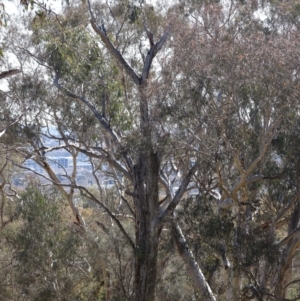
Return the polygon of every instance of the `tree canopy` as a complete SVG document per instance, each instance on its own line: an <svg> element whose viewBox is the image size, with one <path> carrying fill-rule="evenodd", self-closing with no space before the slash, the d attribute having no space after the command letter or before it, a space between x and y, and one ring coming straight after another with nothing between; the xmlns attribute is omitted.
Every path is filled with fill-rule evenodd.
<svg viewBox="0 0 300 301"><path fill-rule="evenodd" d="M300 68L299 1L191 1L180 1L157 4L145 1L67 1L56 11L50 2L20 1L25 10L17 16L18 20L8 22L1 42L5 45L1 78L7 82L7 90L1 90L1 159L2 195L1 220L2 228L14 229L14 234L2 230L4 237L14 237L9 245L18 255L17 264L20 270L31 269L19 282L18 292L33 300L45 294L49 300L126 300L144 301L163 300L297 300L300 295L299 288L298 250L300 245L299 152L298 148ZM14 177L8 177L7 166L16 168L14 176L24 172L28 184L22 185L23 197L19 197L19 187L12 185ZM66 229L60 209L68 204L73 234ZM42 245L48 252L31 255L30 249ZM13 198L19 205L8 211L7 198ZM52 279L47 282L34 279L41 274ZM46 190L31 185L35 181L50 188ZM22 286L26 281L29 288L24 294ZM48 228L54 221L60 228ZM77 276L71 266L82 272ZM91 285L84 288L85 281L92 281ZM48 200L51 195L55 196L53 203ZM45 263L55 257L53 264ZM16 223L24 223L24 230ZM72 290L77 282L80 288ZM9 63L14 57L14 67Z"/></svg>

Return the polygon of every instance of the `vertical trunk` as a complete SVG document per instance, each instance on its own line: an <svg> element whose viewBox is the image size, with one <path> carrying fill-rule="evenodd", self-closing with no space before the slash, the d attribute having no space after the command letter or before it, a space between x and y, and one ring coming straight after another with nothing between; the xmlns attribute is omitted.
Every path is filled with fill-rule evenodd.
<svg viewBox="0 0 300 301"><path fill-rule="evenodd" d="M239 263L241 260L243 255L240 246L240 240L239 242L240 232L242 231L240 218L237 220L237 224L235 227L235 232L233 242L232 266L230 272L227 294L227 300L230 301L236 301L240 300L241 288L241 273L239 265Z"/></svg>
<svg viewBox="0 0 300 301"><path fill-rule="evenodd" d="M287 285L291 280L292 272L292 264L293 258L299 246L300 242L299 235L295 235L290 242L288 242L282 254L282 258L279 270L276 286L276 295L284 299L286 295ZM300 216L300 205L298 200L291 217L288 233L289 234L297 228L299 222Z"/></svg>
<svg viewBox="0 0 300 301"><path fill-rule="evenodd" d="M232 265L230 269L227 274L228 274L228 288L226 294L226 300L229 301L236 301L240 300L241 292L241 279L240 270L234 259L232 263Z"/></svg>
<svg viewBox="0 0 300 301"><path fill-rule="evenodd" d="M94 30L100 37L106 48L114 58L118 64L127 74L131 79L133 83L137 85L139 93L139 100L140 110L139 114L140 120L140 139L141 143L139 147L137 164L133 167L134 185L135 225L136 234L135 267L135 301L153 301L155 298L155 289L157 273L157 259L159 235L161 226L158 220L158 179L160 164L160 156L153 141L153 129L149 122L149 112L148 103L150 96L148 89L148 79L153 59L163 46L169 35L167 31L156 44L153 43L152 34L146 29L147 34L150 40L150 44L151 48L146 56L141 78L138 76L118 50L114 46L107 35L103 21L101 25L97 25L95 17L92 10L90 1L87 1L89 10L91 17L91 24ZM98 115L100 120L105 129L109 129L109 127L103 119L103 115ZM58 80L53 81L59 87ZM95 111L93 105L88 106ZM86 103L85 99L79 98Z"/></svg>
<svg viewBox="0 0 300 301"><path fill-rule="evenodd" d="M293 258L300 244L300 240L299 237L295 237L292 241L290 245L287 247L286 252L283 252L282 262L281 263L277 281L276 285L275 294L279 297L284 298L286 297L287 285L290 283L292 275L292 266Z"/></svg>
<svg viewBox="0 0 300 301"><path fill-rule="evenodd" d="M157 216L158 212L158 179L159 161L156 154L153 154L150 149L146 154L141 154L138 164L135 167L135 189L136 235L135 273L135 301L151 301L155 300L155 290L157 274L157 263L159 232L159 228Z"/></svg>
<svg viewBox="0 0 300 301"><path fill-rule="evenodd" d="M111 296L110 279L110 275L109 270L107 266L107 262L100 257L101 266L102 270L102 276L104 281L105 297L105 301L107 301L111 300ZM100 291L101 287L101 285L99 288Z"/></svg>
<svg viewBox="0 0 300 301"><path fill-rule="evenodd" d="M138 163L135 166L134 174L135 194L134 198L136 218L136 243L135 266L135 301L151 301L155 300L155 290L157 274L157 262L159 235L158 208L159 189L158 184L160 161L158 152L154 152L152 137L152 129L149 123L148 109L147 82L141 84L139 91L140 93L140 119L141 143Z"/></svg>
<svg viewBox="0 0 300 301"><path fill-rule="evenodd" d="M259 285L262 290L265 289L267 280L266 274L267 276L267 259L262 259L264 260L260 263L259 268L260 275L259 278Z"/></svg>

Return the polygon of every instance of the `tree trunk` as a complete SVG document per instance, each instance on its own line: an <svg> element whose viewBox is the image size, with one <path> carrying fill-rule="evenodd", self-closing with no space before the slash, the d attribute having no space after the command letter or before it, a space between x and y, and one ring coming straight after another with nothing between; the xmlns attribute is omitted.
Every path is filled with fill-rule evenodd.
<svg viewBox="0 0 300 301"><path fill-rule="evenodd" d="M282 298L285 298L288 283L291 281L292 270L292 266L293 258L300 244L300 239L298 234L293 237L291 241L288 242L283 252L282 257L281 264L279 268L278 276L275 291L276 295ZM300 203L298 199L291 217L288 233L289 234L297 228L299 222L300 216Z"/></svg>
<svg viewBox="0 0 300 301"><path fill-rule="evenodd" d="M135 228L136 226L136 243L135 266L135 301L151 301L155 300L155 290L157 274L157 262L160 227L158 221L158 186L159 160L157 154L153 154L151 148L140 155L139 163L135 165L134 175L135 187L135 194L134 198L136 219Z"/></svg>
<svg viewBox="0 0 300 301"><path fill-rule="evenodd" d="M185 263L187 267L187 271L195 286L199 291L202 296L201 300L206 301L217 301L212 291L196 261L190 249L188 248L187 243L179 226L173 219L172 221L172 229L173 235L179 254Z"/></svg>

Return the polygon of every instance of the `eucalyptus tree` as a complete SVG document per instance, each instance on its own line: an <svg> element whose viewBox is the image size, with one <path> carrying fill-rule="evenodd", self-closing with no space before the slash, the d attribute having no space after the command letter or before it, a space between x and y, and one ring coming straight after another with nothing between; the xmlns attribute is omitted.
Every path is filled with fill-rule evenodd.
<svg viewBox="0 0 300 301"><path fill-rule="evenodd" d="M187 187L192 175L197 171L197 163L189 168L189 160L186 161L184 176L180 179L181 187L176 196L172 187L160 166L164 159L163 134L155 120L159 104L155 98L156 91L152 89L149 79L153 60L166 42L169 36L169 28L155 44L152 35L147 26L146 12L155 20L159 18L149 5L142 9L135 5L128 6L125 15L117 2L111 10L111 15L116 17L109 25L113 28L117 24L119 32L116 38L116 44L123 42L125 46L123 52L145 51L143 45L145 38L142 34L146 30L151 48L145 56L143 61L135 63L142 69L141 75L135 72L123 56L112 43L104 27L102 29L96 25L98 7L92 8L89 2L88 12L92 18L92 26L108 49L101 48L88 30L84 35L84 19L82 20L82 7L67 11L64 16L51 16L50 20L36 17L31 24L33 32L32 41L36 46L36 52L31 54L26 41L14 41L15 52L28 52L38 63L46 65L50 71L49 76L54 76L54 85L60 89L54 97L62 105L46 102L44 92L47 85L41 82L41 74L36 70L36 83L28 77L23 77L24 84L17 82L11 82L15 87L16 94L23 93L26 99L34 104L31 111L32 117L27 119L20 127L26 135L22 139L31 139L32 158L38 162L48 173L52 181L61 185L49 169L43 153L51 150L44 147L39 135L48 135L41 131L44 121L39 122L38 118L51 118L56 124L64 148L82 152L91 157L107 161L115 171L122 173L129 183L128 195L133 199L133 207L131 211L134 215L136 234L135 241L126 232L122 224L97 197L84 187L75 186L105 209L117 224L127 239L135 257L135 273L134 296L136 300L154 300L157 272L157 259L159 238L164 222L172 213ZM92 120L92 124L95 128L83 137L75 129L78 119L72 120L80 110L86 111L86 106L96 118L98 125ZM163 185L168 195L161 205L159 201L159 185ZM208 298L214 298L198 267L200 283L211 296ZM135 27L137 33L129 40L132 45L127 49L129 30L131 26ZM109 53L115 57L116 61L105 62ZM75 103L67 101L65 95L79 100ZM28 148L19 148L19 151L28 156ZM77 47L79 43L91 46L87 49ZM68 112L72 128L68 133ZM74 174L70 185L74 189ZM22 86L25 91L20 91L17 86ZM106 9L108 15L110 6L101 9ZM133 40L140 44L134 47ZM118 84L113 83L114 78L118 80ZM157 32L161 29L156 24ZM145 15L137 21L140 15ZM66 117L62 123L61 117ZM59 22L54 22L56 17Z"/></svg>
<svg viewBox="0 0 300 301"><path fill-rule="evenodd" d="M127 297L136 300L154 300L157 277L157 265L159 242L163 227L171 228L180 255L187 266L187 270L203 300L216 300L213 280L211 289L202 272L209 276L208 281L221 273L217 270L208 271L204 261L211 249L229 271L221 274L228 282L218 297L230 300L250 299L267 300L287 296L287 288L292 280L289 267L299 245L298 228L299 219L297 169L294 151L289 148L297 132L299 55L299 44L297 11L293 4L237 1L184 1L158 8L146 3L86 1L87 3L74 3L58 14L42 6L27 22L32 33L31 40L10 38L13 50L22 61L33 59L36 63L34 76L30 75L11 82L15 96L32 103L31 117L19 124L20 138L30 143L31 147L18 148L19 152L31 157L46 170L52 183L58 185L69 201L75 216L79 215L69 194L76 188L103 208L127 240L134 259L135 277L133 288ZM97 176L104 164L108 165L118 184L118 194L133 222L134 234L124 228L124 222L114 208L109 207L100 193L77 184L74 168L68 184L62 183L50 168L45 155L54 149L66 149L73 155L75 167L77 153L83 153L88 157L93 167L98 190L102 189ZM180 226L181 214L176 217L174 211L186 207L186 223L181 227L192 232L194 239L186 238ZM206 244L200 253L194 248L195 256L187 246L187 241L195 246L198 239ZM196 229L199 220L209 227L220 227L209 233L200 228ZM43 143L42 136L57 140L57 145L51 148ZM189 209L200 207L198 219ZM290 221L288 233L282 237L282 231ZM199 195L196 199L187 197L196 191ZM56 127L55 133L50 130L50 125ZM263 251L254 255L255 248ZM67 186L71 189L68 193L63 186ZM120 173L125 180L119 181ZM270 268L271 261L277 264ZM202 269L197 265L196 256Z"/></svg>
<svg viewBox="0 0 300 301"><path fill-rule="evenodd" d="M194 31L180 24L181 36L177 43L182 42L180 49L189 44L189 53L192 53L191 60L181 59L178 64L189 76L179 78L178 83L189 87L189 93L196 96L200 110L205 113L205 118L199 120L189 131L194 137L194 142L201 144L201 148L216 158L208 161L206 170L212 168L209 178L204 172L200 177L195 176L205 192L218 186L219 209L218 213L224 220L229 219L232 225L220 222L205 206L211 202L203 198L202 210L212 214L211 225L234 228L231 239L231 259L232 273L227 298L239 299L243 293L245 298L271 299L270 292L274 293L273 287L277 287L272 298L292 296L288 294L287 289L293 282L289 281L289 267L298 246L297 230L298 220L298 211L297 160L286 159L293 153L294 148L288 140L288 132L297 132L298 96L298 79L297 62L299 54L297 50L299 40L296 17L293 21L287 16L294 9L292 3L273 4L268 19L263 22L252 12L262 7L257 4L236 6L232 4L220 11L220 5L204 8L193 3L188 7L181 8L189 12L195 23ZM286 238L279 242L283 231L289 222L289 229ZM196 27L203 28L206 33L195 37ZM254 245L265 240L266 252ZM277 148L282 144L282 138L286 136L284 145L289 151ZM262 238L267 227L270 232L268 237ZM262 257L247 252L254 252L256 248ZM235 18L237 6L239 10L239 17ZM217 238L220 230L216 229L214 233ZM256 265L256 273L251 270ZM258 228L261 222L265 227ZM276 252L278 261L274 262ZM290 240L291 246L285 245ZM269 268L272 261L273 269ZM194 103L193 110L197 107ZM286 187L287 182L291 183Z"/></svg>

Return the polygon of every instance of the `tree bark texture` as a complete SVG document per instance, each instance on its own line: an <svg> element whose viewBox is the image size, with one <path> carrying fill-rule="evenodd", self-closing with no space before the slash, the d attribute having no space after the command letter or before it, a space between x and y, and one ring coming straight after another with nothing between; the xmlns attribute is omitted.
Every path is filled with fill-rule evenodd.
<svg viewBox="0 0 300 301"><path fill-rule="evenodd" d="M147 154L140 154L139 162L135 166L134 174L135 188L135 194L134 198L136 219L135 223L136 235L135 274L135 301L151 301L155 300L155 290L157 274L157 262L159 235L158 212L158 181L159 161L156 154L153 154L150 149Z"/></svg>

